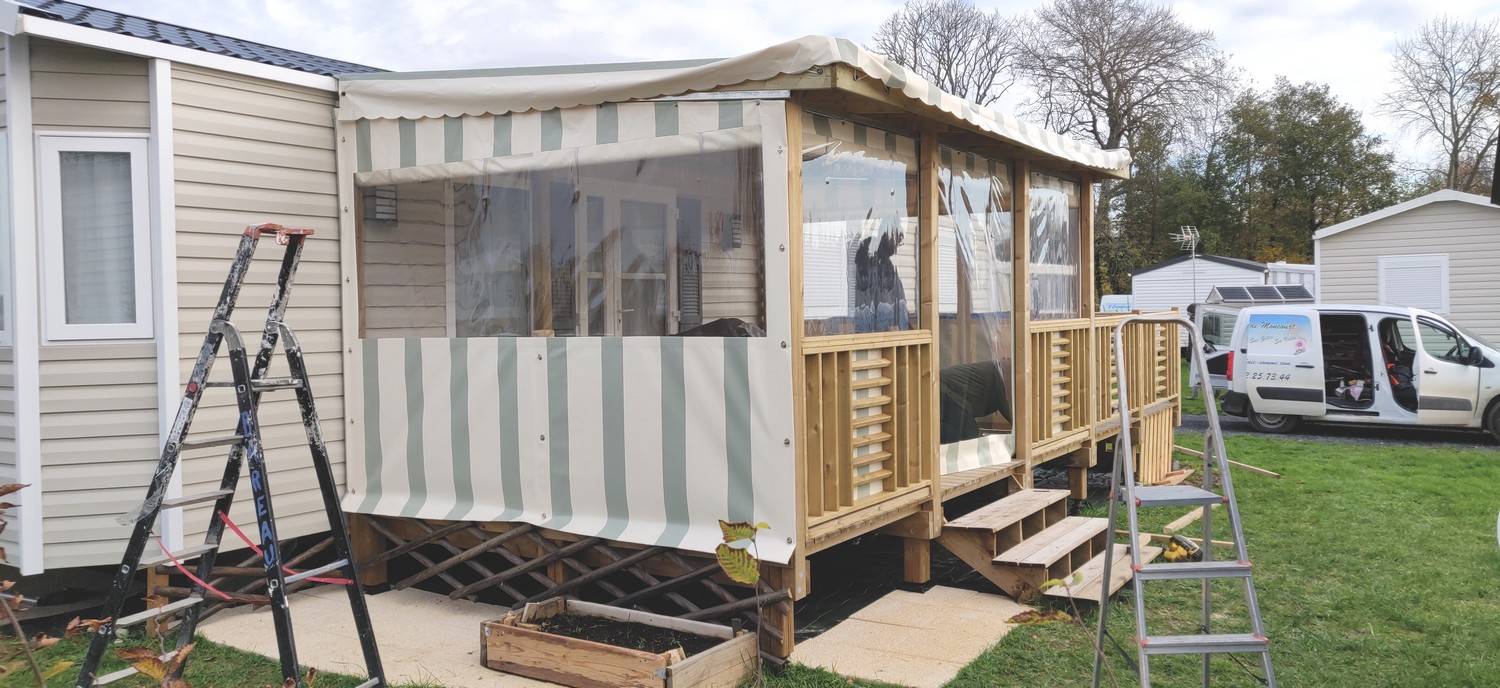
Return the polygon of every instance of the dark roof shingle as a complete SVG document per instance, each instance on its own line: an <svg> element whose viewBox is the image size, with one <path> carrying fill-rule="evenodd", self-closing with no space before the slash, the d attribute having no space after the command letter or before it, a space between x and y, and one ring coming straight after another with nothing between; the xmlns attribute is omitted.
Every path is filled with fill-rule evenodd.
<svg viewBox="0 0 1500 688"><path fill-rule="evenodd" d="M246 60L253 62L327 76L350 73L381 72L385 70L238 39L62 0L17 0L24 12L76 25Z"/></svg>

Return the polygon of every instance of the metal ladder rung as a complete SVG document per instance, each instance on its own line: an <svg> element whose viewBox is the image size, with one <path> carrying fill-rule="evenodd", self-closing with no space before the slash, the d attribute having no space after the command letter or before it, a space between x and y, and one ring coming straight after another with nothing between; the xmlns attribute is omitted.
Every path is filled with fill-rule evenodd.
<svg viewBox="0 0 1500 688"><path fill-rule="evenodd" d="M251 385L252 389L259 392L301 388L302 384L299 378L287 377L283 378L269 378L258 380L252 380ZM215 381L205 383L204 387L217 388L232 388L236 386L233 381Z"/></svg>
<svg viewBox="0 0 1500 688"><path fill-rule="evenodd" d="M161 509L178 508L206 502L215 501L221 497L233 494L233 490L225 489L213 491L164 500L161 502Z"/></svg>
<svg viewBox="0 0 1500 688"><path fill-rule="evenodd" d="M224 446L233 444L237 444L245 440L244 435L230 435L206 438L199 440L192 440L184 439L180 444L181 449L185 450L209 447Z"/></svg>
<svg viewBox="0 0 1500 688"><path fill-rule="evenodd" d="M1268 649L1269 639L1252 634L1200 634L1191 635L1148 636L1142 644L1143 650L1149 655L1224 653L1245 652L1262 652Z"/></svg>
<svg viewBox="0 0 1500 688"><path fill-rule="evenodd" d="M218 549L218 543L205 543L205 544L187 548L179 552L172 553L178 561L196 557L206 553L214 551ZM148 559L141 560L139 567L143 568L171 562L172 558L163 553L162 555Z"/></svg>
<svg viewBox="0 0 1500 688"><path fill-rule="evenodd" d="M135 667L131 666L102 676L96 676L93 685L98 686L106 685L138 674L139 672ZM161 662L167 663L179 652L175 649L157 657Z"/></svg>
<svg viewBox="0 0 1500 688"><path fill-rule="evenodd" d="M380 678L372 678L354 687L357 688L374 688L382 685Z"/></svg>
<svg viewBox="0 0 1500 688"><path fill-rule="evenodd" d="M1163 486L1141 486L1134 489L1137 507L1204 506L1224 503L1228 498L1213 492L1189 485L1167 485Z"/></svg>
<svg viewBox="0 0 1500 688"><path fill-rule="evenodd" d="M1142 580L1220 579L1225 578L1248 578L1251 574L1251 566L1247 563L1226 560L1220 561L1144 564L1135 574Z"/></svg>
<svg viewBox="0 0 1500 688"><path fill-rule="evenodd" d="M332 563L292 575L285 578L284 580L287 585L309 578L318 576L344 567L349 563L347 559L341 559Z"/></svg>
<svg viewBox="0 0 1500 688"><path fill-rule="evenodd" d="M194 595L178 601L121 618L115 624L116 630L132 626L191 607L202 602L203 597Z"/></svg>

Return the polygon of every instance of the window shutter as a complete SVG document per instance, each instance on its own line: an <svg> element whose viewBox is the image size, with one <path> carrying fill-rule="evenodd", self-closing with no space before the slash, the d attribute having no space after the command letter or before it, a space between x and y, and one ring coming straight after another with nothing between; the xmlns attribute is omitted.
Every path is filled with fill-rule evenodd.
<svg viewBox="0 0 1500 688"><path fill-rule="evenodd" d="M678 332L703 325L702 300L702 260L703 216L701 199L682 197L678 201L678 248L679 252L678 295L679 317Z"/></svg>

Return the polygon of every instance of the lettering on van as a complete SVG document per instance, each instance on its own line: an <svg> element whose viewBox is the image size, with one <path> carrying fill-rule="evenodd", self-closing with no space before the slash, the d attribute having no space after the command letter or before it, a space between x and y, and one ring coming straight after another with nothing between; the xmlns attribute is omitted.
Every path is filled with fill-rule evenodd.
<svg viewBox="0 0 1500 688"><path fill-rule="evenodd" d="M1263 314L1253 316L1247 321L1245 345L1258 356L1296 357L1307 353L1311 322L1306 315L1280 314ZM1259 363L1270 363L1270 361L1257 360L1246 362L1252 365Z"/></svg>

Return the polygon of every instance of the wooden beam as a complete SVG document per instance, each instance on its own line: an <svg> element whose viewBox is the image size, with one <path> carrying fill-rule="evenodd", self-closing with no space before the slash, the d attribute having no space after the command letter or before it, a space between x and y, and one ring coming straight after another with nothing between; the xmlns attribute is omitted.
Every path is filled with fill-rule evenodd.
<svg viewBox="0 0 1500 688"><path fill-rule="evenodd" d="M1080 261L1079 272L1080 316L1089 317L1096 311L1095 246L1095 210L1094 175L1084 172L1079 175L1080 187Z"/></svg>
<svg viewBox="0 0 1500 688"><path fill-rule="evenodd" d="M540 593L523 601L528 603L535 602L556 596L566 594L583 586L605 578L623 569L627 568L645 560L660 555L665 549L660 547L653 547L639 551L606 565L599 567L588 573L583 574L559 584L551 590Z"/></svg>
<svg viewBox="0 0 1500 688"><path fill-rule="evenodd" d="M1273 471L1226 459L1226 461L1229 465L1243 469L1249 472L1280 479L1282 475ZM1194 450L1174 444L1173 451L1197 458L1204 458L1204 453Z"/></svg>
<svg viewBox="0 0 1500 688"><path fill-rule="evenodd" d="M803 350L804 330L804 256L802 216L803 212L802 108L800 96L785 102L786 135L788 148L786 178L788 200L787 229L787 246L790 287L789 303L790 333L789 347L793 353L791 390L805 390L807 385L817 383L807 379L806 354ZM796 543L790 562L793 573L788 583L794 598L800 599L810 593L806 544L811 500L819 500L818 513L822 512L822 483L814 484L808 480L808 471L821 469L821 465L814 466L810 457L820 456L821 452L812 450L807 432L810 411L803 393L797 393L792 395L794 428L793 485L796 513L795 517ZM832 75L820 70L819 76L828 79L820 88L832 87ZM767 179L774 180L771 170L766 170Z"/></svg>
<svg viewBox="0 0 1500 688"><path fill-rule="evenodd" d="M906 583L923 584L931 580L931 551L932 541L924 538L903 538L904 556L904 579Z"/></svg>
<svg viewBox="0 0 1500 688"><path fill-rule="evenodd" d="M385 550L385 541L369 524L370 520L376 517L362 514L349 514L348 518L352 555L355 561L359 579L362 585L373 586L385 584L388 580L387 559L375 560Z"/></svg>
<svg viewBox="0 0 1500 688"><path fill-rule="evenodd" d="M646 600L669 593L694 582L713 575L721 570L716 561L703 566L695 570L634 592L610 602L610 606L629 607Z"/></svg>
<svg viewBox="0 0 1500 688"><path fill-rule="evenodd" d="M464 563L509 541L530 532L535 527L530 524L524 524L482 542L440 563L435 567L424 569L397 583L394 587L401 589L409 587L460 564Z"/></svg>
<svg viewBox="0 0 1500 688"><path fill-rule="evenodd" d="M440 529L427 531L424 535L407 541L395 548L383 551L373 557L361 560L357 567L361 570L370 567L384 564L397 557L414 551L423 546L467 528L468 523L459 521L448 525ZM397 540L390 531L371 518L367 520L367 524L380 534L391 540Z"/></svg>
<svg viewBox="0 0 1500 688"><path fill-rule="evenodd" d="M1022 479L1025 486L1031 485L1034 416L1038 411L1034 395L1038 385L1032 365L1030 326L1030 307L1031 295L1029 275L1030 247L1029 202L1029 160L1019 158L1014 161L1013 182L1012 292L1014 300L1012 312L1013 347L1012 351L1013 379L1012 383L1015 449L1015 457L1027 463Z"/></svg>
<svg viewBox="0 0 1500 688"><path fill-rule="evenodd" d="M504 582L510 579L546 566L550 563L586 549L600 543L601 539L597 537L589 537L560 548L542 556L457 589L450 593L450 599L458 599L478 591Z"/></svg>

